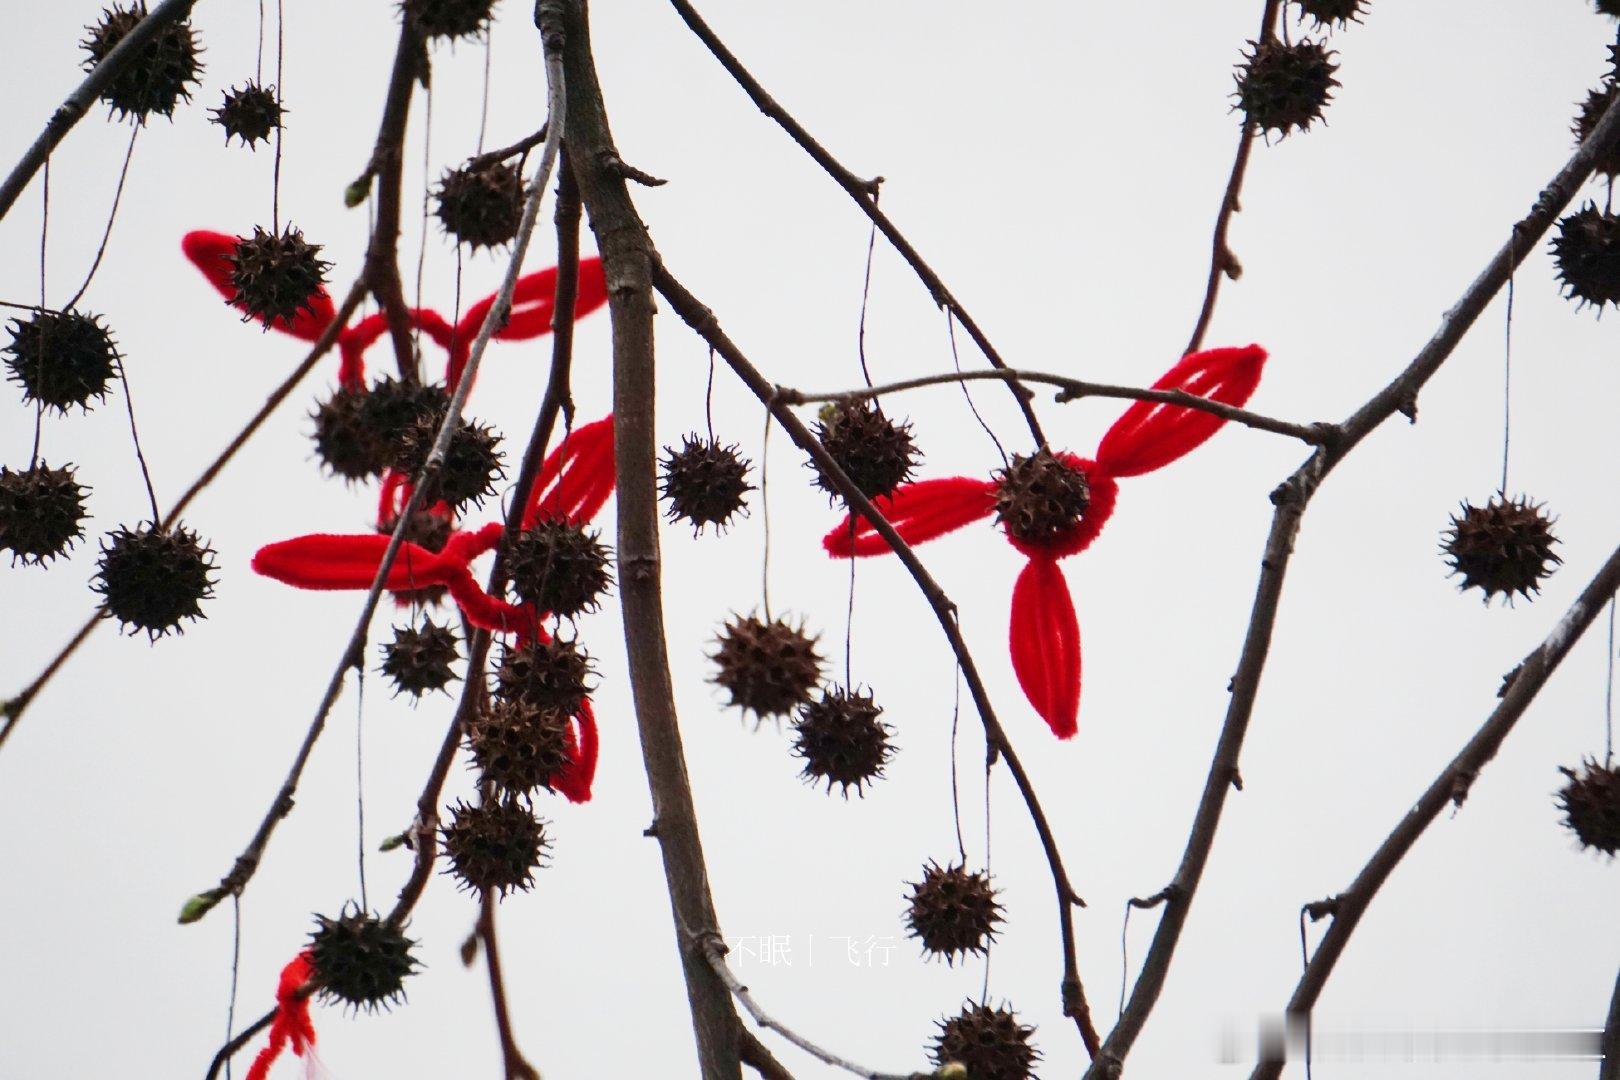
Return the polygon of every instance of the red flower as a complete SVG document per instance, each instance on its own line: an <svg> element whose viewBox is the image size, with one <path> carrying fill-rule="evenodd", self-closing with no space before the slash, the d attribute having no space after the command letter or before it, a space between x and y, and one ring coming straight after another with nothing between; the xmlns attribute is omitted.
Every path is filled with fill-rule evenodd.
<svg viewBox="0 0 1620 1080"><path fill-rule="evenodd" d="M245 1080L266 1080L271 1067L284 1049L290 1046L295 1056L309 1058L312 1064L316 1035L310 1015L308 999L299 997L299 992L313 975L312 955L306 950L297 955L283 970L280 976L276 996L277 1007L269 1031L269 1042L255 1058Z"/></svg>
<svg viewBox="0 0 1620 1080"><path fill-rule="evenodd" d="M1092 460L1059 451L1054 457L1086 477L1090 499L1076 522L1037 542L1021 540L1006 532L1009 543L1029 558L1012 591L1009 637L1011 661L1025 696L1060 739L1076 733L1082 669L1079 624L1058 560L1089 547L1115 509L1118 479L1145 474L1179 459L1212 436L1226 420L1199 410L1153 402L1135 402L1105 434ZM994 513L1002 486L1001 481L956 477L911 483L873 502L907 544L918 545ZM1242 406L1256 389L1268 354L1257 345L1189 353L1154 384L1155 389L1178 390L1234 406ZM852 524L849 515L823 538L823 547L836 559L889 553L889 545L864 518Z"/></svg>
<svg viewBox="0 0 1620 1080"><path fill-rule="evenodd" d="M541 622L545 614L489 594L475 580L469 564L501 543L505 527L494 521L476 529L453 531L443 549L436 553L411 542L404 542L383 584L390 592L405 593L442 585L472 624L496 633L515 633L520 641L548 638ZM613 491L615 471L612 415L575 430L544 461L523 518L524 528L544 519L560 518L579 525L596 517ZM382 562L390 537L375 533L358 534L311 534L266 545L255 554L251 564L256 572L295 587L314 590L368 590ZM576 739L572 763L557 780L554 788L573 802L589 801L598 748L594 714L587 700L575 717Z"/></svg>

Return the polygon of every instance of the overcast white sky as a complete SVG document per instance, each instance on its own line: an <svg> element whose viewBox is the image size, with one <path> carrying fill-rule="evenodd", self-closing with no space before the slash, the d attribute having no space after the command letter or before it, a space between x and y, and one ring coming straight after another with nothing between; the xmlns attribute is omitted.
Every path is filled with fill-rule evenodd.
<svg viewBox="0 0 1620 1080"><path fill-rule="evenodd" d="M1423 396L1421 424L1389 424L1332 477L1306 518L1235 796L1159 1008L1129 1064L1132 1076L1241 1076L1218 1058L1225 1037L1246 1055L1259 1021L1280 1011L1299 969L1298 905L1337 891L1494 704L1500 676L1543 636L1619 539L1616 325L1561 301L1544 248L1517 278L1512 480L1556 513L1565 564L1535 603L1485 609L1446 580L1437 537L1458 502L1492 493L1501 449L1503 307L1494 305ZM887 176L883 202L1015 365L1141 385L1170 365L1186 338L1203 288L1210 228L1235 145L1231 68L1258 21L1259 3L708 2L703 12L774 93L854 171ZM304 532L364 529L374 494L321 479L305 414L336 377L329 360L187 515L219 552L220 583L206 623L155 646L102 629L36 702L0 757L0 1078L198 1076L224 1033L232 927L228 907L193 928L174 925L182 899L214 883L249 836L304 731L359 606L358 595L298 593L249 572L258 545ZM1232 241L1247 273L1226 291L1209 342L1266 344L1274 355L1253 407L1295 420L1340 419L1404 365L1569 153L1572 108L1602 76L1613 29L1587 3L1374 4L1365 25L1335 35L1344 81L1325 128L1256 151ZM791 962L736 961L765 1006L813 1038L876 1069L918 1068L933 1021L978 993L984 966L926 964L902 934L902 882L954 850L949 781L952 661L922 601L893 560L858 567L854 673L886 707L901 747L885 781L849 803L799 784L786 733L741 722L706 682L708 638L728 612L757 606L763 513L720 540L667 529L668 622L684 736L720 917L729 939L785 938ZM1124 483L1116 516L1093 549L1065 563L1087 644L1080 735L1059 745L1019 695L1005 651L1006 602L1021 560L985 525L926 548L1045 799L1078 889L1081 971L1100 1024L1117 1009L1123 900L1159 890L1174 870L1218 729L1270 514L1266 493L1303 458L1288 440L1234 428L1169 470ZM1620 963L1617 869L1575 849L1552 804L1561 765L1602 750L1605 654L1600 628L1576 649L1456 815L1440 821L1391 880L1355 937L1317 1016L1323 1030L1598 1028ZM593 29L615 132L626 158L671 182L635 197L667 259L774 380L812 390L852 387L866 220L785 136L757 113L665 4L598 2ZM170 503L302 354L296 342L239 324L179 254L188 228L244 232L270 217L270 155L226 148L203 110L254 70L257 5L203 0L195 12L208 70L193 106L142 133L110 252L84 303L105 315L123 347L160 502ZM518 1036L548 1078L694 1074L689 1027L623 665L613 605L580 627L601 668L602 769L589 806L549 802L555 862L500 915ZM325 246L341 289L358 269L367 215L340 202L372 142L394 39L394 3L287 0L283 214ZM241 1016L258 1016L311 921L355 896L355 695L346 694L243 906ZM500 1066L484 975L456 959L476 906L441 878L412 923L425 966L404 1009L359 1020L318 1009L322 1054L336 1077L495 1076ZM995 950L989 990L1037 1026L1045 1076L1077 1075L1084 1053L1059 1013L1056 926L1048 873L1017 795L999 773L992 793L994 869L1011 922ZM774 606L800 613L841 652L847 567L823 559L815 541L834 519L781 433L771 441ZM13 161L79 76L77 43L97 4L8 2L0 157ZM53 159L48 301L62 303L82 279L103 226L128 133L95 111ZM95 539L49 570L0 567L0 696L28 681L90 610ZM372 676L364 699L365 803L372 844L405 825L452 706L444 697L413 709ZM119 404L46 424L44 452L94 486L92 534L138 519L144 501ZM938 371L951 363L943 319L898 256L878 246L868 348L878 378ZM407 196L475 149L484 51L468 45L435 51L432 138L413 110ZM533 131L544 110L529 4L507 0L492 42L491 146ZM953 388L891 401L914 419L929 475L986 474L999 461ZM544 342L492 349L471 412L515 436L528 429L550 351ZM675 319L660 317L660 432L668 442L701 425L706 351ZM1595 1063L1323 1064L1319 1077L1590 1077ZM37 301L38 183L0 225L0 299ZM583 419L608 411L608 323L602 314L579 327L575 388ZM1120 409L1096 402L1041 408L1053 441L1085 454ZM986 857L979 725L963 711L964 813L970 856ZM724 374L716 387L716 428L760 459L761 410ZM452 308L456 258L434 225L427 236L424 302ZM33 419L12 390L0 400L0 462L26 464ZM370 855L372 904L391 900L410 857ZM1003 439L1022 441L1008 397L985 386L974 396ZM484 254L465 263L465 298L493 290L502 263ZM830 1072L767 1038L800 1077ZM1132 976L1155 920L1131 923ZM852 966L845 938L880 946ZM543 233L530 265L553 259Z"/></svg>

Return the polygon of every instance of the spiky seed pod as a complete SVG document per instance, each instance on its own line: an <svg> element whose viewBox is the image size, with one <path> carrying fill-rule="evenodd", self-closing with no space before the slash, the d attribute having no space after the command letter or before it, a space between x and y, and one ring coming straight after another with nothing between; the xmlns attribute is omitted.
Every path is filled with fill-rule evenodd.
<svg viewBox="0 0 1620 1080"><path fill-rule="evenodd" d="M1090 506L1090 486L1084 473L1044 448L1027 457L1014 453L1010 466L993 474L998 484L995 501L995 518L1010 536L1026 543L1037 544L1049 542L1076 525Z"/></svg>
<svg viewBox="0 0 1620 1080"><path fill-rule="evenodd" d="M503 699L572 716L578 711L590 689L587 680L593 672L589 655L572 640L553 638L548 641L537 641L504 649L496 671L497 695Z"/></svg>
<svg viewBox="0 0 1620 1080"><path fill-rule="evenodd" d="M684 519L693 525L694 533L701 533L706 525L713 524L722 533L736 513L746 513L744 494L755 488L746 481L750 462L738 454L736 445L725 445L716 440L704 440L693 434L684 437L681 450L664 447L666 456L662 463L662 495L669 503L667 514L671 520Z"/></svg>
<svg viewBox="0 0 1620 1080"><path fill-rule="evenodd" d="M941 866L931 861L925 866L922 881L905 883L913 890L908 898L907 918L910 936L918 938L927 952L944 957L949 965L970 953L985 954L1003 916L987 874L967 871L962 864Z"/></svg>
<svg viewBox="0 0 1620 1080"><path fill-rule="evenodd" d="M1585 142L1595 129L1598 122L1616 97L1616 88L1612 82L1606 82L1602 87L1590 91L1580 107L1572 127L1577 146ZM1613 178L1620 175L1620 144L1616 144L1599 154L1595 163L1594 170L1597 174Z"/></svg>
<svg viewBox="0 0 1620 1080"><path fill-rule="evenodd" d="M1609 856L1620 854L1620 771L1591 759L1584 759L1578 772L1560 767L1568 782L1558 794L1558 802L1565 815L1565 824L1576 836L1583 848L1595 850Z"/></svg>
<svg viewBox="0 0 1620 1080"><path fill-rule="evenodd" d="M140 122L153 113L171 117L180 99L190 99L189 86L197 81L201 70L195 34L188 19L167 25L131 59L100 94L121 119L133 116ZM103 10L100 23L86 28L90 35L80 46L89 54L84 62L85 70L92 70L148 15L145 0L140 0L128 7L118 4Z"/></svg>
<svg viewBox="0 0 1620 1080"><path fill-rule="evenodd" d="M351 482L382 475L393 453L392 449L376 432L368 406L370 394L341 386L326 400L319 403L311 417L314 422L314 440L316 453L328 471Z"/></svg>
<svg viewBox="0 0 1620 1080"><path fill-rule="evenodd" d="M1294 0L1302 15L1313 18L1318 29L1335 26L1343 27L1353 22L1359 22L1367 0Z"/></svg>
<svg viewBox="0 0 1620 1080"><path fill-rule="evenodd" d="M825 690L820 699L803 704L794 723L795 743L792 751L804 761L802 777L813 784L825 779L829 793L834 783L842 785L842 794L846 797L851 786L861 795L865 784L880 778L893 750L890 740L892 729L880 719L883 711L868 692L832 687Z"/></svg>
<svg viewBox="0 0 1620 1080"><path fill-rule="evenodd" d="M599 542L597 533L562 520L546 519L523 531L507 545L506 554L513 594L539 610L569 619L595 608L611 582L608 549Z"/></svg>
<svg viewBox="0 0 1620 1080"><path fill-rule="evenodd" d="M959 1015L936 1022L941 1029L931 1053L936 1065L943 1067L952 1062L965 1066L970 1080L1028 1080L1040 1055L1030 1041L1034 1031L1032 1027L1020 1024L1015 1013L1006 1007L992 1008L985 1004L969 1002Z"/></svg>
<svg viewBox="0 0 1620 1080"><path fill-rule="evenodd" d="M1595 6L1598 13L1614 17L1620 17L1620 0L1595 0Z"/></svg>
<svg viewBox="0 0 1620 1080"><path fill-rule="evenodd" d="M1249 42L1252 52L1246 53L1237 75L1236 105L1257 128L1268 135L1273 132L1285 136L1296 130L1304 131L1321 118L1333 88L1341 84L1333 77L1338 67L1331 58L1334 54L1321 43L1306 38L1290 44L1269 37L1263 43Z"/></svg>
<svg viewBox="0 0 1620 1080"><path fill-rule="evenodd" d="M468 746L482 780L494 784L510 795L527 795L543 787L549 790L555 777L570 761L570 713L558 709L537 707L521 700L502 697L493 700L473 718L468 731Z"/></svg>
<svg viewBox="0 0 1620 1080"><path fill-rule="evenodd" d="M213 550L199 540L197 533L178 525L166 531L151 523L138 526L134 531L120 527L103 539L94 590L102 594L105 613L132 631L145 630L153 641L170 631L182 632L181 621L203 617L200 603L213 596Z"/></svg>
<svg viewBox="0 0 1620 1080"><path fill-rule="evenodd" d="M318 257L322 246L307 243L301 230L288 224L279 235L256 226L252 236L238 238L231 257L231 285L235 291L229 302L242 306L244 321L259 319L267 330L279 320L289 327L300 311L313 311L311 302L325 282L325 273L332 265Z"/></svg>
<svg viewBox="0 0 1620 1080"><path fill-rule="evenodd" d="M100 323L100 317L71 310L61 312L41 310L26 319L14 320L9 328L12 339L5 349L9 379L22 387L24 403L36 402L65 414L74 405L88 412L91 399L105 397L109 385L116 375L120 355L109 331Z"/></svg>
<svg viewBox="0 0 1620 1080"><path fill-rule="evenodd" d="M387 448L390 458L397 456L398 448L407 433L419 419L430 418L436 423L441 421L448 407L450 393L441 385L410 384L385 376L374 382L364 396L364 426Z"/></svg>
<svg viewBox="0 0 1620 1080"><path fill-rule="evenodd" d="M461 419L456 425L442 462L423 481L423 498L429 505L442 501L458 512L469 503L480 506L486 497L494 494L496 482L504 475L504 455L498 448L502 438L490 427ZM393 466L410 476L416 477L428 461L442 422L442 415L420 417L406 429L397 446Z"/></svg>
<svg viewBox="0 0 1620 1080"><path fill-rule="evenodd" d="M494 892L501 896L512 890L525 891L533 885L533 872L538 869L549 843L543 824L530 809L508 798L471 805L459 801L452 810L451 821L443 830L443 840L450 870L466 889L482 893Z"/></svg>
<svg viewBox="0 0 1620 1080"><path fill-rule="evenodd" d="M829 404L822 409L815 427L815 434L827 452L861 492L870 499L889 494L909 479L921 457L912 437L910 423L891 420L869 399ZM813 460L810 465L816 474L816 483L836 502L840 498L835 485Z"/></svg>
<svg viewBox="0 0 1620 1080"><path fill-rule="evenodd" d="M317 929L311 933L310 950L315 980L322 998L369 1011L383 1010L404 999L403 981L419 967L411 952L416 942L406 937L402 929L374 915L347 906L336 920L317 913Z"/></svg>
<svg viewBox="0 0 1620 1080"><path fill-rule="evenodd" d="M423 38L472 38L483 34L493 19L493 9L498 0L405 0L404 9L407 17L413 21L418 32Z"/></svg>
<svg viewBox="0 0 1620 1080"><path fill-rule="evenodd" d="M74 542L83 536L82 522L87 515L85 500L88 490L76 482L73 465L54 470L40 460L25 470L13 471L0 465L0 551L10 550L14 562L39 565L65 554Z"/></svg>
<svg viewBox="0 0 1620 1080"><path fill-rule="evenodd" d="M281 126L284 111L275 90L250 80L240 88L234 87L224 92L222 105L210 110L212 121L224 129L227 145L232 137L239 138L244 146L251 148L259 141L268 141Z"/></svg>
<svg viewBox="0 0 1620 1080"><path fill-rule="evenodd" d="M456 635L450 627L438 625L425 616L418 627L395 627L394 641L384 644L381 671L393 681L397 693L404 692L418 698L430 691L443 689L457 678L451 666L459 657Z"/></svg>
<svg viewBox="0 0 1620 1080"><path fill-rule="evenodd" d="M1511 601L1516 593L1528 598L1562 561L1552 550L1557 541L1551 530L1553 521L1542 512L1542 506L1522 496L1512 499L1497 495L1482 508L1463 503L1460 515L1452 515L1449 529L1442 535L1443 547L1454 573L1464 576L1460 589L1480 588L1487 603L1499 593Z"/></svg>
<svg viewBox="0 0 1620 1080"><path fill-rule="evenodd" d="M516 166L499 162L480 165L469 165L447 172L435 193L436 214L447 234L472 247L497 247L512 241L518 230L523 212L523 179Z"/></svg>
<svg viewBox="0 0 1620 1080"><path fill-rule="evenodd" d="M1601 312L1606 304L1620 305L1620 215L1599 210L1594 204L1590 203L1565 217L1558 222L1558 235L1552 239L1552 248L1565 295L1578 302L1578 306L1592 305Z"/></svg>
<svg viewBox="0 0 1620 1080"><path fill-rule="evenodd" d="M717 651L710 655L717 669L712 681L730 693L730 704L762 717L786 715L807 702L820 677L822 661L816 650L815 639L781 619L765 621L753 616L736 616L727 622L716 641Z"/></svg>

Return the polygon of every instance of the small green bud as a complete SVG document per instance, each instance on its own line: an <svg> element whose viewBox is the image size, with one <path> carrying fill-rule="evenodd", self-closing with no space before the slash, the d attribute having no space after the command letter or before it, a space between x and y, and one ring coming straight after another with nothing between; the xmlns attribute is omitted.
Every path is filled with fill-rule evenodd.
<svg viewBox="0 0 1620 1080"><path fill-rule="evenodd" d="M185 902L178 917L179 925L189 925L200 920L219 903L223 896L219 890L214 889L194 895Z"/></svg>
<svg viewBox="0 0 1620 1080"><path fill-rule="evenodd" d="M364 202L370 194L372 185L372 177L369 172L352 183L345 189L343 199L346 207L352 209Z"/></svg>

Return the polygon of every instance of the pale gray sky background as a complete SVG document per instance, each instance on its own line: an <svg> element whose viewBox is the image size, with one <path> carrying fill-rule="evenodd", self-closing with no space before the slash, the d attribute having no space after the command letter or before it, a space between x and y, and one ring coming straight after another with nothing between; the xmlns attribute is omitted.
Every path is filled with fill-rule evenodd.
<svg viewBox="0 0 1620 1080"><path fill-rule="evenodd" d="M1561 301L1544 247L1517 278L1512 479L1557 514L1565 564L1535 603L1487 610L1448 583L1436 543L1451 510L1496 488L1501 444L1503 306L1494 305L1423 396L1421 424L1387 424L1331 479L1307 516L1234 797L1160 1006L1130 1062L1129 1076L1241 1076L1217 1059L1228 1034L1246 1057L1260 1017L1279 1012L1299 970L1298 905L1339 889L1494 704L1500 676L1546 633L1619 538L1616 325ZM1214 214L1235 145L1231 68L1258 21L1258 3L708 2L703 12L774 93L854 171L887 176L883 203L1016 365L1142 385L1172 363L1197 313ZM232 926L228 907L193 928L174 925L179 904L227 870L282 776L351 626L359 595L298 593L249 572L257 545L305 532L364 529L375 494L321 479L305 414L336 376L330 359L186 516L217 548L221 581L207 621L154 647L103 628L33 706L0 758L0 1078L199 1076L224 1032ZM1274 355L1253 407L1295 420L1340 419L1405 364L1571 151L1571 111L1602 75L1614 27L1583 2L1373 3L1366 24L1335 35L1343 82L1325 128L1256 151L1232 241L1247 273L1226 290L1209 342L1266 344ZM720 916L730 939L786 936L792 963L736 962L769 1010L846 1056L889 1071L918 1067L934 1021L978 993L984 966L924 963L902 932L902 882L954 849L949 780L953 664L923 602L893 560L858 567L854 673L886 707L901 747L885 781L849 803L799 784L786 733L741 722L706 682L708 639L728 612L758 605L763 513L720 540L667 529L668 619L684 735ZM1223 712L1276 484L1303 456L1288 440L1233 428L1170 470L1124 484L1116 517L1093 549L1065 563L1087 644L1080 735L1059 745L1018 694L1004 647L1008 597L1021 561L986 525L927 547L926 559L952 595L1010 733L1032 768L1087 909L1077 915L1081 969L1100 1024L1117 1009L1123 900L1157 891L1174 871ZM1576 850L1553 805L1559 766L1602 751L1605 659L1601 625L1575 650L1456 816L1440 821L1388 884L1353 941L1318 1013L1323 1030L1598 1028L1620 963L1617 868ZM812 390L852 387L866 220L788 139L757 113L665 4L597 2L594 39L616 135L627 159L671 182L635 196L667 259L773 379ZM208 69L194 106L142 133L110 252L84 303L105 315L122 343L160 502L170 503L302 353L296 341L241 325L179 255L185 230L246 231L270 217L270 155L226 148L204 110L254 69L257 5L203 0L195 11ZM518 1035L547 1078L694 1074L690 1033L623 666L622 634L611 605L580 628L601 669L602 762L593 804L549 803L555 862L500 915ZM283 214L328 248L340 290L358 269L367 216L340 203L371 147L394 38L394 4L287 1ZM240 1016L258 1016L311 921L355 896L355 695L347 693L243 907ZM438 879L412 923L427 970L409 984L410 1006L376 1018L317 1010L322 1055L336 1077L495 1076L499 1062L484 973L457 962L475 903ZM87 415L47 421L46 458L75 461L94 490L90 541L48 571L0 566L0 695L22 686L86 616L97 534L142 516L144 499L117 399ZM1050 881L1024 810L1001 772L993 791L993 866L1011 921L995 951L989 990L1037 1026L1046 1077L1078 1074L1084 1054L1058 1007L1059 960ZM847 567L822 558L816 540L834 519L781 433L771 441L774 606L801 614L841 653ZM8 2L0 148L13 160L79 76L77 43L97 4ZM54 156L47 300L62 303L82 279L102 229L128 134L97 110ZM369 841L404 828L452 704L443 697L413 709L369 676L364 716ZM945 322L898 256L878 245L868 353L885 380L949 367ZM493 38L492 146L536 128L544 100L528 4L507 0ZM434 178L475 149L484 51L466 45L436 50L428 170ZM985 474L999 461L954 388L891 401L914 419L929 475ZM550 351L545 342L494 348L470 409L517 439L528 427ZM660 433L668 442L701 425L706 349L667 314L660 317ZM0 299L37 301L38 183L0 226ZM1596 1064L1322 1064L1321 1078L1591 1076ZM579 327L575 387L583 420L608 410L608 322L600 314ZM970 856L986 857L981 735L963 711L963 805ZM1094 402L1041 408L1056 443L1087 453L1120 407ZM723 372L715 390L716 428L759 460L762 412ZM428 232L424 302L452 308L456 259L435 225ZM0 461L26 464L33 417L11 390L0 402ZM370 855L372 904L392 899L410 856ZM1005 440L1022 441L1007 394L980 387L977 404ZM484 254L465 262L464 298L493 290L502 263ZM409 145L410 202L420 196L425 128L419 99ZM1155 920L1139 913L1129 932L1133 976ZM840 938L894 946L852 967ZM788 1046L779 1048L798 1076L833 1075ZM544 232L530 265L553 260Z"/></svg>

